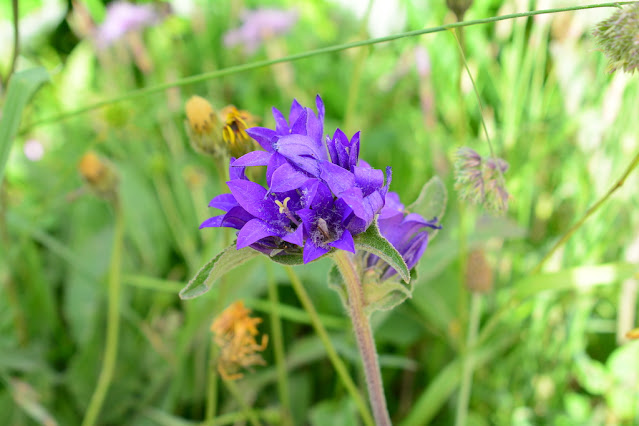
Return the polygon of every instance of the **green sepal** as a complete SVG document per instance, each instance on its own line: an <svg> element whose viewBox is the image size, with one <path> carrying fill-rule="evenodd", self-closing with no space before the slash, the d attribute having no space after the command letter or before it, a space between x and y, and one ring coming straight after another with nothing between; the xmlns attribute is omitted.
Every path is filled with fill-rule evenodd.
<svg viewBox="0 0 639 426"><path fill-rule="evenodd" d="M445 213L448 195L446 187L443 182L438 176L434 176L427 182L423 186L417 199L405 209L407 212L419 214L426 219L429 220L436 217L440 223ZM429 240L432 240L439 231L436 229L428 230Z"/></svg>
<svg viewBox="0 0 639 426"><path fill-rule="evenodd" d="M354 238L355 248L367 251L379 257L396 270L404 281L408 283L410 280L410 273L404 260L401 255L386 238L381 235L376 221L368 227L366 231L358 235Z"/></svg>
<svg viewBox="0 0 639 426"><path fill-rule="evenodd" d="M182 299L190 299L198 297L205 293L210 289L214 282L228 272L259 255L261 253L249 247L240 249L236 249L236 243L234 242L202 267L198 272L180 292L178 296Z"/></svg>
<svg viewBox="0 0 639 426"><path fill-rule="evenodd" d="M269 259L277 263L288 266L295 266L303 264L303 256L300 254L286 254L271 256L266 255Z"/></svg>
<svg viewBox="0 0 639 426"><path fill-rule="evenodd" d="M376 271L372 270L365 272L361 277L364 300L364 313L369 316L376 311L387 311L392 309L402 303L407 299L412 297L413 287L412 283L417 277L417 273L414 268L410 271L411 281L407 283L393 277L382 282L379 281L379 277ZM328 280L328 286L337 292L344 307L348 312L348 300L346 284L337 266L333 265L329 271Z"/></svg>

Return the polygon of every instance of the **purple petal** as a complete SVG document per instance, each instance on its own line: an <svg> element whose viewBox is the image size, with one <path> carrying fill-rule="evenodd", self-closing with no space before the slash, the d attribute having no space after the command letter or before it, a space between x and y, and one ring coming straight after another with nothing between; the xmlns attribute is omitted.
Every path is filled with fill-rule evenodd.
<svg viewBox="0 0 639 426"><path fill-rule="evenodd" d="M289 127L293 128L293 125L297 120L300 115L304 110L304 109L299 103L296 99L294 99L291 106L289 114Z"/></svg>
<svg viewBox="0 0 639 426"><path fill-rule="evenodd" d="M354 174L339 166L327 161L322 161L321 164L320 176L329 186L331 190L336 196L340 196L341 193L351 188L355 188L355 179Z"/></svg>
<svg viewBox="0 0 639 426"><path fill-rule="evenodd" d="M204 221L199 227L199 229L201 229L207 227L220 227L224 215L219 215L210 218Z"/></svg>
<svg viewBox="0 0 639 426"><path fill-rule="evenodd" d="M294 232L285 234L281 239L288 242L303 248L304 243L303 240L303 226L298 226L298 227Z"/></svg>
<svg viewBox="0 0 639 426"><path fill-rule="evenodd" d="M309 185L305 185L302 190L304 195L303 205L306 207L310 207L316 211L321 211L329 208L333 202L333 197L331 192L327 185L319 180L314 179L307 181Z"/></svg>
<svg viewBox="0 0 639 426"><path fill-rule="evenodd" d="M349 162L348 154L346 148L349 144L348 138L341 129L337 128L334 134L335 144L335 148L337 153L338 161L334 163L346 169L348 168Z"/></svg>
<svg viewBox="0 0 639 426"><path fill-rule="evenodd" d="M359 154L360 146L360 133L358 130L353 136L351 140L351 145L349 153L349 162L350 168L352 171L354 167L358 165Z"/></svg>
<svg viewBox="0 0 639 426"><path fill-rule="evenodd" d="M278 236L274 230L260 219L252 219L244 225L238 234L237 239L237 250L248 246L263 238L271 236Z"/></svg>
<svg viewBox="0 0 639 426"><path fill-rule="evenodd" d="M286 134L289 132L289 127L287 122L284 116L283 115L277 108L273 107L272 110L273 116L275 120L276 124L276 132L281 135Z"/></svg>
<svg viewBox="0 0 639 426"><path fill-rule="evenodd" d="M245 175L245 167L234 167L234 164L236 160L234 157L231 157L229 163L229 174L230 180L240 179L247 180L246 176Z"/></svg>
<svg viewBox="0 0 639 426"><path fill-rule="evenodd" d="M254 216L264 220L271 220L276 219L279 209L275 203L271 200L265 200L267 190L260 185L247 180L235 180L226 182L233 195L242 208Z"/></svg>
<svg viewBox="0 0 639 426"><path fill-rule="evenodd" d="M266 181L269 188L271 184L272 174L281 166L287 163L286 158L279 153L275 152L271 157L268 164L266 172Z"/></svg>
<svg viewBox="0 0 639 426"><path fill-rule="evenodd" d="M334 139L327 136L326 137L326 145L329 153L330 159L331 162L335 164L339 163L339 158L336 150L335 141Z"/></svg>
<svg viewBox="0 0 639 426"><path fill-rule="evenodd" d="M303 256L304 265L320 257L329 251L329 249L323 248L318 246L313 242L311 238L308 238L304 247Z"/></svg>
<svg viewBox="0 0 639 426"><path fill-rule="evenodd" d="M318 113L318 117L322 123L324 122L325 114L325 107L323 101L320 96L319 93L316 97L316 105Z"/></svg>
<svg viewBox="0 0 639 426"><path fill-rule="evenodd" d="M307 113L306 109L302 109L299 115L296 119L291 126L291 134L306 135L306 131Z"/></svg>
<svg viewBox="0 0 639 426"><path fill-rule="evenodd" d="M384 199L388 192L392 179L392 168L389 166L387 166L386 171L386 184L382 190L381 195Z"/></svg>
<svg viewBox="0 0 639 426"><path fill-rule="evenodd" d="M355 253L355 249L354 242L353 238L351 234L348 230L344 230L342 236L337 240L330 243L329 242L329 246L339 249Z"/></svg>
<svg viewBox="0 0 639 426"><path fill-rule="evenodd" d="M271 184L270 191L275 192L283 192L293 190L298 188L309 179L307 175L297 170L287 162L273 172L271 179Z"/></svg>
<svg viewBox="0 0 639 426"><path fill-rule="evenodd" d="M221 194L212 199L208 206L209 207L213 207L227 212L234 207L238 206L238 203L232 194L224 193L226 194Z"/></svg>
<svg viewBox="0 0 639 426"><path fill-rule="evenodd" d="M232 167L264 166L268 164L270 159L273 154L269 152L258 150L247 153L239 158L232 163Z"/></svg>
<svg viewBox="0 0 639 426"><path fill-rule="evenodd" d="M269 152L273 152L274 150L273 146L276 141L277 143L278 136L276 131L267 128L259 127L253 127L246 130L247 134L255 140L261 145L263 149Z"/></svg>
<svg viewBox="0 0 639 426"><path fill-rule="evenodd" d="M354 166L354 170L355 181L357 186L362 189L364 196L367 196L376 190L381 189L384 183L384 175L382 171L377 169Z"/></svg>

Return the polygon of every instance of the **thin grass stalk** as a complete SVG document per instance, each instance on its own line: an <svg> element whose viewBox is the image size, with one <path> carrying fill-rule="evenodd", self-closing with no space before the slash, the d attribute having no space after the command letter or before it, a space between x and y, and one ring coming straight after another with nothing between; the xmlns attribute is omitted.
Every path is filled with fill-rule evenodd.
<svg viewBox="0 0 639 426"><path fill-rule="evenodd" d="M272 268L271 262L266 262L267 275L268 279L268 291L269 299L272 309L270 315L272 337L278 381L278 393L281 405L282 425L292 425L290 398L286 366L284 343L281 319L278 308L279 301L277 285Z"/></svg>
<svg viewBox="0 0 639 426"><path fill-rule="evenodd" d="M393 41L398 39L445 31L456 28L492 23L500 21L539 15L590 9L611 7L618 8L624 5L638 3L634 1L627 1L625 2L614 2L550 9L539 10L453 23L424 29L405 32L387 36L330 46L270 60L255 61L251 63L238 65L169 82L154 86L132 91L116 97L85 106L75 110L63 113L37 121L24 128L20 133L23 134L35 127L48 123L57 122L75 116L115 103L144 96L174 87L184 86L226 76L270 66L279 63L292 62L321 55L374 44Z"/></svg>
<svg viewBox="0 0 639 426"><path fill-rule="evenodd" d="M14 39L13 50L10 64L8 73L5 82L7 85L15 69L20 48L19 35L19 0L12 0L13 33Z"/></svg>
<svg viewBox="0 0 639 426"><path fill-rule="evenodd" d="M82 426L90 426L95 425L109 388L113 379L117 357L120 323L120 315L119 310L121 287L121 263L123 246L124 216L120 202L117 198L112 205L115 215L115 229L108 280L108 305L106 329L106 345L101 369L96 388L91 398Z"/></svg>
<svg viewBox="0 0 639 426"><path fill-rule="evenodd" d="M225 385L229 391L239 404L243 414L252 426L260 426L261 424L254 410L251 410L251 408L244 399L241 393L239 388L233 380L224 380Z"/></svg>
<svg viewBox="0 0 639 426"><path fill-rule="evenodd" d="M474 363L469 350L474 347L477 339L481 314L481 303L482 295L478 292L472 292L470 312L468 325L467 338L462 361L462 374L459 394L458 395L456 417L455 426L465 426L467 422L474 367Z"/></svg>
<svg viewBox="0 0 639 426"><path fill-rule="evenodd" d="M376 426L390 426L391 422L389 417L376 348L369 319L364 310L364 295L359 273L349 254L341 250L337 250L333 257L345 281L348 295L348 308L360 354L362 358L370 402L375 420Z"/></svg>
<svg viewBox="0 0 639 426"><path fill-rule="evenodd" d="M316 332L323 344L328 356L342 383L353 399L360 412L363 422L368 426L374 426L375 422L365 402L352 379L349 375L346 366L338 355L322 323L310 297L292 268L287 266L285 269L288 275L294 290L302 305L309 315Z"/></svg>

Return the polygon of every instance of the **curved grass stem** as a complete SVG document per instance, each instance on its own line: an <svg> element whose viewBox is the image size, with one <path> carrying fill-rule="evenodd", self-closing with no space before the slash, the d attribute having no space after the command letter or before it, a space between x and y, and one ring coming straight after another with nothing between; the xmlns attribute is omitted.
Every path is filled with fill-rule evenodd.
<svg viewBox="0 0 639 426"><path fill-rule="evenodd" d="M331 341L327 332L322 323L309 295L304 288L299 278L291 267L285 267L286 271L292 284L293 288L304 308L308 313L315 330L323 344L328 356L342 383L353 399L359 410L364 423L368 426L374 426L375 422L356 386L352 379L349 375L346 366L338 355Z"/></svg>
<svg viewBox="0 0 639 426"><path fill-rule="evenodd" d="M166 83L129 92L119 96L82 107L78 109L43 119L23 128L22 134L39 125L55 122L75 116L115 103L136 98L163 91L170 88L188 85L273 65L286 62L292 62L329 53L337 52L353 48L393 41L398 39L445 31L456 28L492 23L500 21L539 15L598 8L612 7L617 8L623 5L636 3L634 0L624 2L612 2L552 9L548 9L517 13L481 19L459 22L386 36L330 46L274 59L258 61L226 68L181 79Z"/></svg>
<svg viewBox="0 0 639 426"><path fill-rule="evenodd" d="M121 263L123 244L124 217L120 203L117 198L113 204L115 215L115 229L108 281L108 306L106 330L106 344L102 366L96 388L93 394L83 421L82 426L91 426L95 424L105 399L114 375L118 348L120 318L119 307L121 284Z"/></svg>
<svg viewBox="0 0 639 426"><path fill-rule="evenodd" d="M364 295L359 273L349 254L341 250L337 250L333 257L345 281L348 294L348 308L363 364L370 401L372 407L376 425L381 426L390 426L391 422L388 412L381 374L378 362L377 352L369 320L364 310Z"/></svg>

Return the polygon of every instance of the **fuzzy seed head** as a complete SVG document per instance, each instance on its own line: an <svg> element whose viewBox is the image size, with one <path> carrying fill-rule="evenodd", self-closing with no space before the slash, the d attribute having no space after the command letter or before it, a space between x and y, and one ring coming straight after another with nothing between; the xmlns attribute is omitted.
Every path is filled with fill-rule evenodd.
<svg viewBox="0 0 639 426"><path fill-rule="evenodd" d="M620 68L627 72L632 73L639 68L639 4L635 3L619 9L608 18L598 24L593 32L594 37L601 49L608 58L609 62L609 71L613 72Z"/></svg>

